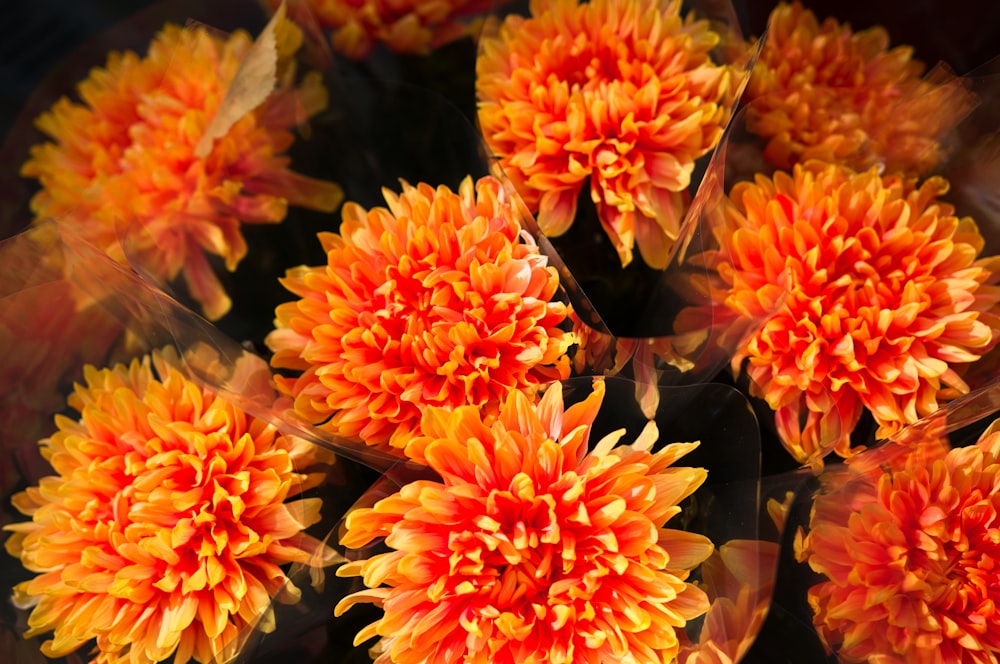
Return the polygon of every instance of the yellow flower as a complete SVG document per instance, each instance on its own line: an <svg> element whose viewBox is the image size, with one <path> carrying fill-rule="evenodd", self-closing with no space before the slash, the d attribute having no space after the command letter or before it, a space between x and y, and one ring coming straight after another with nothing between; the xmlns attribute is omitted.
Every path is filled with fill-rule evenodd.
<svg viewBox="0 0 1000 664"><path fill-rule="evenodd" d="M184 29L168 24L154 39L144 59L131 52L110 54L105 68L96 68L78 87L80 103L63 98L35 122L53 141L35 146L21 174L40 180L43 189L31 199L31 209L39 219L53 219L123 262L118 232L128 230L131 256L157 279L173 280L180 274L208 317L216 320L227 312L231 304L210 265L206 253L220 256L232 272L248 250L240 229L243 223L280 223L289 204L332 211L342 198L338 186L308 178L288 171L288 158L282 154L294 142L290 128L326 107L326 93L318 76L307 77L299 88L283 81L265 103L244 115L202 155L198 147L253 42L243 31L222 40L204 28Z"/></svg>
<svg viewBox="0 0 1000 664"><path fill-rule="evenodd" d="M357 635L357 644L377 635L385 638L377 664L462 661L474 663L545 661L560 664L575 662L666 662L675 660L679 649L678 631L709 608L704 591L687 581L690 571L712 553L712 543L702 536L663 527L680 509L677 504L696 490L706 478L706 470L671 466L697 445L676 443L651 453L656 431L650 427L632 446L614 447L624 430L608 435L588 453L589 430L603 399L604 383L598 380L592 393L583 401L564 410L560 383L554 383L535 407L520 392L512 392L495 420L488 424L477 407L427 408L422 425L424 457L442 481L416 481L371 507L349 513L343 545L357 549L382 536L391 551L341 566L337 575L361 575L367 588L344 599L337 607L338 614L359 602L372 602L383 608L384 616Z"/></svg>
<svg viewBox="0 0 1000 664"><path fill-rule="evenodd" d="M178 664L193 660L205 663L232 656L238 650L241 633L260 619L263 630L272 627L271 600L296 601L299 593L280 566L290 563L324 565L332 562L332 551L302 530L319 521L319 498L294 498L316 480L297 471L315 461L312 445L279 435L273 427L242 412L186 378L173 366L177 355L167 350L109 369L85 368L85 380L69 397L69 405L80 413L79 420L57 415L57 432L41 442L42 452L56 473L12 499L16 508L33 520L10 525L6 549L37 576L14 587L15 604L31 609L27 637L54 632L41 648L48 657L63 657L96 638L96 663L159 662L172 656Z"/></svg>
<svg viewBox="0 0 1000 664"><path fill-rule="evenodd" d="M480 125L489 148L499 157L501 165L537 218L541 230L552 237L563 234L572 226L580 193L587 185L603 227L617 249L623 267L632 261L635 244L647 264L662 269L679 234L688 201L687 193L695 160L714 148L729 117L737 73L731 67L716 65L708 55L721 41L706 22L680 18L680 1L662 1L644 4L625 0L532 0L530 18L507 16L497 36L482 38L476 81Z"/></svg>
<svg viewBox="0 0 1000 664"><path fill-rule="evenodd" d="M295 378L277 376L278 388L294 398L294 410L305 419L341 436L360 438L370 445L403 448L418 431L421 410L427 406L455 407L471 404L493 413L511 390L533 394L543 383L568 377L570 360L565 354L575 337L559 327L567 317L567 305L553 301L559 286L557 273L520 228L513 203L497 179L486 177L475 183L466 177L456 194L447 188L404 184L400 195L383 190L389 208L364 209L353 203L345 204L340 234L320 234L328 265L291 269L282 283L302 299L278 306L275 330L266 339L273 353L272 366L302 372Z"/></svg>

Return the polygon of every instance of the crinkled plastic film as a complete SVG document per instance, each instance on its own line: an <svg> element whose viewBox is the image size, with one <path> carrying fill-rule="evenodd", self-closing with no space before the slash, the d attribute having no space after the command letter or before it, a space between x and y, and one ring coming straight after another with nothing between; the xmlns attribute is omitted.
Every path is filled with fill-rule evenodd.
<svg viewBox="0 0 1000 664"><path fill-rule="evenodd" d="M653 419L659 431L659 445L680 442L700 441L699 447L675 464L708 469L707 481L682 505L682 512L666 526L703 534L713 541L717 552L694 574L702 580L713 604L705 618L687 626L689 644L682 649L680 662L695 662L708 655L701 649L721 647L737 662L757 635L769 606L776 567L776 546L781 533L768 523L760 471L760 435L757 421L745 397L730 386L715 384L659 387L659 405ZM624 428L631 434L642 429L647 415L635 399L635 382L624 378L605 378L607 393L592 434L594 441L615 429ZM585 378L566 380L566 402L573 400L575 393L587 394Z"/></svg>
<svg viewBox="0 0 1000 664"><path fill-rule="evenodd" d="M136 220L120 219L116 231L128 266L120 265L73 234L72 228L53 223L67 258L66 278L127 329L127 344L116 357L126 361L147 350L169 346L175 348L187 376L251 415L335 455L322 482L302 495L323 497L322 521L307 530L323 542L335 547L339 517L373 484L367 496L394 491L415 478L427 475L427 470L395 456L330 434L300 420L275 391L268 363L258 354L264 350L263 338L271 328L275 306L294 297L277 284L285 270L301 263L316 264L323 261L316 232L337 230L340 215L292 211L282 225L245 229L249 248L247 257L234 274L228 275L220 264L212 265L233 299L233 310L215 326L196 313L197 304L179 281L165 281L148 262L156 243ZM463 177L486 175L487 167L474 130L452 103L434 93L383 75L374 76L361 65L356 69L346 66L324 74L331 101L328 108L299 129L310 137L292 149L293 164L343 186L347 199L365 206L384 205L380 188L399 189L400 180L457 186ZM237 661L265 661L282 653L330 648L329 638L344 638L348 644L354 635L327 630L334 603L346 594L347 582L332 575L332 568L296 564L287 574L303 595L298 602L288 603L278 597L272 605L273 617L240 635ZM405 124L390 118L407 117Z"/></svg>
<svg viewBox="0 0 1000 664"><path fill-rule="evenodd" d="M746 399L730 386L715 384L678 387L660 387L659 409L653 418L660 434L653 451L669 443L699 441L701 445L673 465L707 468L707 481L681 504L682 512L664 526L705 535L714 542L717 552L691 576L701 582L713 604L707 615L688 624L679 662L693 662L720 648L737 662L755 639L770 604L781 525L770 524L762 498L759 428ZM627 432L620 444L630 443L649 422L634 398L635 382L621 377L605 378L605 397L590 434L591 445L613 431L623 429ZM567 407L590 395L593 378L581 377L563 381L563 401ZM379 482L356 506L369 507L398 490L400 475L396 475L397 482ZM359 550L342 550L348 560L364 559L385 550L380 540ZM354 620L357 606L337 621ZM377 619L378 611L371 611L362 625ZM351 587L352 592L365 588L358 578ZM409 474L407 482L422 478L417 474ZM799 480L787 482L794 490Z"/></svg>
<svg viewBox="0 0 1000 664"><path fill-rule="evenodd" d="M712 262L716 251L731 231L725 224L726 195L737 182L750 181L757 175L772 176L778 169L767 160L767 140L754 134L750 124L759 113L760 101L745 97L744 104L735 115L716 151L692 208L696 208L700 198L705 204L700 210L705 221L704 230L696 228L679 254L693 263ZM980 119L983 99L989 99L996 81L989 75L957 77L945 66L939 65L923 76L924 85L911 95L894 102L911 114L945 94L958 99L930 141L914 144L911 155L916 162L935 165L948 177L953 170L963 165L970 146L981 142L984 122ZM701 295L713 293L704 299L717 304L714 311L692 297L695 306L682 311L677 319L692 330L688 335L678 335L677 340L703 338L703 355L691 366L696 370L701 365L718 369L724 366L737 348L743 347L748 337L756 332L769 316L780 310L784 297L772 297L773 306L756 319L738 317L726 306L717 306L727 295L719 276L726 265L716 264L706 271L705 286L699 288L698 275L689 278L694 287L687 292ZM822 459L832 451L843 418L838 404L824 414L799 413L802 431L798 439L784 441L790 453L804 466L822 467ZM991 362L985 359L963 371L973 389L989 378ZM852 445L870 445L876 437L863 427L852 437ZM956 199L958 215L975 214L975 209L964 196ZM839 404L835 394L826 389L826 401ZM982 229L989 247L991 230L988 226ZM978 201L983 204L985 188L980 188ZM707 244L703 238L710 233L715 236ZM967 193L969 188L959 187L959 194ZM733 364L732 369L737 375L741 368ZM875 145L872 158L879 154ZM674 348L685 347L675 341ZM994 314L985 314L992 322Z"/></svg>
<svg viewBox="0 0 1000 664"><path fill-rule="evenodd" d="M101 368L133 360L154 349L172 349L186 378L253 417L271 424L282 436L298 438L322 451L301 457L310 465L300 469L309 485L297 496L322 499L321 520L306 530L320 541L331 543L334 526L344 512L380 475L400 464L399 458L377 452L358 443L341 439L294 420L276 404L270 369L264 360L249 352L163 292L65 230L50 224L5 241L0 250L10 260L3 284L5 294L0 303L7 353L1 366L8 381L25 386L6 395L1 416L10 423L3 450L4 497L53 472L38 455L37 440L53 432L52 417L59 413L79 417L65 405L73 381L82 381L83 364ZM326 618L312 605L334 558L294 566L287 575L303 592L303 599L277 612L292 614L265 625L269 635L286 645L297 635L324 625ZM240 637L242 657L250 657L255 641L248 632ZM39 312L52 323L22 328ZM294 614L307 610L312 620L293 620ZM21 521L24 517L7 514L5 521ZM21 574L14 574L10 583L24 579ZM8 558L5 568L17 564ZM5 581L4 594L11 592Z"/></svg>
<svg viewBox="0 0 1000 664"><path fill-rule="evenodd" d="M941 539L942 525L918 524L907 511L916 505L928 515L937 513L941 504L953 500L974 502L967 488L953 489L942 463L950 451L974 446L997 427L989 425L988 411L982 410L974 427L954 428L970 421L947 423L944 411L904 430L901 435L862 452L841 463L829 464L789 508L787 529L795 535L788 539L783 561L790 582L781 599L775 597L789 617L787 629L819 632L827 651L857 652L857 648L875 648L879 653L893 650L885 641L886 628L897 607L921 600L922 588L929 588L940 556L953 556L947 537ZM907 602L889 604L889 613L869 612L871 605L860 606L857 611L842 611L859 594L884 592L883 584L893 584L893 574L880 578L875 570L895 570L906 550L896 542L919 537L927 556L914 556L906 566L907 573L929 580L920 587L898 591L908 596ZM862 553L872 546L886 551L885 559L875 564ZM932 598L927 600L928 612L948 611L947 606ZM965 581L962 572L954 568L950 577L958 587ZM943 516L943 523L975 508L964 507L957 512ZM853 640L850 634L863 634L867 630L869 636ZM940 410L951 410L951 403Z"/></svg>
<svg viewBox="0 0 1000 664"><path fill-rule="evenodd" d="M182 286L156 278L142 251L146 230L124 218L117 229L129 267L117 264L54 222L0 244L0 333L7 352L0 365L16 388L4 400L0 422L14 422L3 445L0 488L5 496L47 473L36 449L38 439L52 432L52 415L65 408L65 397L85 362L104 367L164 346L176 349L188 377L257 418L336 456L306 495L323 497L322 520L309 531L338 551L344 516L352 507L369 506L408 483L431 475L425 468L325 432L297 418L275 392L262 340L271 328L275 306L292 298L276 281L289 267L323 261L316 232L336 230L341 215L292 210L280 225L244 229L250 250L238 269L229 275L219 261L212 265L233 299L233 310L214 327L203 319ZM802 473L761 485L759 429L746 400L732 387L704 383L725 367L735 349L765 318L734 324L719 293L718 268L707 259L718 249L725 195L734 182L768 170L759 141L745 130L745 114L735 106L718 147L700 159L689 190L690 206L665 270L596 274L576 243L543 235L524 205L521 221L558 271L573 307L603 349L581 373L617 373L631 359L631 379L611 377L594 438L623 425L633 437L649 417L657 420L661 443L701 439L701 448L683 459L683 465L708 467L708 479L685 508L682 526L711 536L719 553L698 572L714 600L713 614L689 626L689 661L696 661L700 639L735 644L731 659L738 660L755 637L769 605L774 578L775 547L783 526L767 524L765 501L798 488ZM469 99L444 98L428 87L437 70L380 52L360 62L348 62L333 53L305 1L288 3L288 11L303 27L311 50L300 67L321 69L330 100L326 110L302 123L289 154L296 169L343 186L346 199L368 207L384 205L380 188L399 189L399 179L455 188L466 175L502 174L469 121ZM376 612L355 608L330 626L333 605L360 583L335 577L333 569L296 565L288 574L304 595L298 603L273 603L274 625L242 633L237 661L248 662L330 649L330 638L343 637L344 649ZM899 434L905 440L941 428L955 433L1000 407L993 363L977 369L972 392ZM740 51L728 3L700 2L693 8L726 34L717 56L751 70L754 54ZM946 168L978 168L969 197L995 213L991 142L971 162L957 159ZM227 10L210 10L192 3L184 4L198 23L231 30L249 3L225 3ZM139 51L162 15L178 16L177 4L162 3L131 24L130 46ZM567 401L587 392L591 379L588 375L564 382ZM986 70L973 86L985 100L995 74ZM50 316L45 324L17 326L36 314L43 301ZM728 601L744 620L732 632L734 622L722 616ZM997 220L986 214L988 246ZM962 143L974 146L984 133L981 128ZM802 461L808 464L830 451L821 448ZM72 357L52 351L73 346ZM475 52L471 43L448 47Z"/></svg>

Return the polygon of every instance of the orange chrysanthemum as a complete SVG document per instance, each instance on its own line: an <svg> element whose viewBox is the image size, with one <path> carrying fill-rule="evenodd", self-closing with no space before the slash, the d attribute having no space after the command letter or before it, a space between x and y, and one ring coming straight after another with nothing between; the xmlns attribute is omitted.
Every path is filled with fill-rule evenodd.
<svg viewBox="0 0 1000 664"><path fill-rule="evenodd" d="M37 576L14 587L14 601L23 608L32 608L27 636L55 632L42 648L49 657L63 656L96 638L95 663L155 663L174 655L174 662L226 660L236 652L241 631L256 624L267 631L271 623L271 600L296 601L299 592L279 566L289 563L320 565L332 563L332 551L302 530L319 520L320 499L308 498L285 502L316 480L295 470L316 461L311 444L279 435L273 427L246 414L187 379L172 365L177 355L167 351L109 369L85 368L86 385L77 385L68 405L80 412L79 421L57 415L58 432L40 443L56 474L13 498L14 505L33 520L5 527L12 532L5 548Z"/></svg>
<svg viewBox="0 0 1000 664"><path fill-rule="evenodd" d="M360 575L369 588L343 599L336 609L339 614L358 602L373 602L384 608L384 616L357 635L357 644L376 635L384 637L377 663L452 662L512 664L523 662L669 662L677 658L679 630L709 607L703 590L686 581L690 571L713 552L712 543L702 536L663 527L679 511L678 502L693 493L706 477L705 469L671 467L672 463L698 445L677 443L651 454L656 431L650 426L633 446L613 447L624 431L606 437L587 453L588 435L604 395L603 382L596 382L593 394L563 412L561 383L553 384L535 408L521 393L512 392L496 420L487 424L476 407L466 406L450 411L428 407L423 421L425 457L443 481L416 481L372 507L349 513L343 545L357 548L383 536L392 551L342 565L337 575Z"/></svg>
<svg viewBox="0 0 1000 664"><path fill-rule="evenodd" d="M888 48L889 38L884 28L876 27L855 33L830 18L820 24L814 14L796 2L778 5L772 13L767 34L747 90L747 98L756 100L748 109L747 124L750 129L768 140L764 155L779 168L790 169L793 164L814 158L863 170L878 164L887 172L926 173L944 158L941 139L971 108L974 99L959 80L945 75L923 78L924 64L912 59L912 47Z"/></svg>
<svg viewBox="0 0 1000 664"><path fill-rule="evenodd" d="M396 53L426 55L438 47L473 33L480 23L472 18L492 9L497 3L492 0L445 0L430 2L421 0L299 0L304 8L293 7L290 11L295 15L308 10L307 18L322 29L331 31L330 40L335 50L351 59L364 59L380 42ZM264 0L273 11L281 4L281 0Z"/></svg>
<svg viewBox="0 0 1000 664"><path fill-rule="evenodd" d="M248 251L239 226L244 223L276 223L284 219L288 203L329 211L337 206L342 193L336 185L307 178L287 170L289 159L281 154L294 142L290 128L326 107L326 93L318 76L307 77L297 89L285 79L263 104L244 115L202 155L199 146L253 41L241 31L223 40L204 28L186 29L168 24L154 39L144 59L131 52L110 54L105 68L97 68L77 87L82 104L63 98L37 120L37 127L54 141L35 146L21 174L41 180L42 189L30 202L35 215L70 225L75 233L123 261L117 233L123 228L138 229L128 240L132 253L155 278L172 280L182 273L190 291L211 319L226 314L231 305L204 252L220 256L232 271ZM295 28L282 23L279 38L283 64L296 41ZM284 63L286 78L294 72Z"/></svg>
<svg viewBox="0 0 1000 664"><path fill-rule="evenodd" d="M1000 555L997 533L1000 525L1000 436L995 425L976 445L940 453L930 459L924 450L873 479L863 474L815 500L808 533L799 541L799 557L828 579L810 588L809 598L818 632L829 648L837 651L841 662L994 664L1000 660L1000 633L996 629L1000 599L1000 576L995 562Z"/></svg>
<svg viewBox="0 0 1000 664"><path fill-rule="evenodd" d="M488 176L475 183L466 177L456 194L445 187L403 185L402 194L383 191L389 207L366 210L351 202L344 206L340 234L320 234L329 264L290 270L282 283L302 299L278 306L275 330L266 339L274 354L271 366L304 372L296 378L277 377L279 389L293 397L296 413L338 435L361 438L368 444L403 448L417 432L422 407L433 405L451 408L468 404L493 412L512 389L533 394L541 384L569 376L567 351L574 337L559 327L567 317L567 305L552 301L559 287L557 273L518 224L514 203L497 180Z"/></svg>
<svg viewBox="0 0 1000 664"><path fill-rule="evenodd" d="M733 359L734 371L747 359L746 370L753 382L751 391L775 409L778 431L785 445L801 462L814 462L832 448L845 457L850 453L850 435L865 407L879 424L878 437L886 437L938 409L939 401L969 391L956 370L977 359L995 343L999 322L994 309L1000 294L994 283L999 258L978 258L984 242L971 218L956 218L952 206L937 199L947 190L947 182L933 177L919 186L895 177L880 177L875 169L858 174L838 166L812 163L734 186L716 232L721 248L712 260L725 284L725 304L735 317L763 321L762 326L739 347Z"/></svg>
<svg viewBox="0 0 1000 664"><path fill-rule="evenodd" d="M480 126L487 142L548 235L564 234L574 222L578 198L587 181L603 227L617 249L623 267L631 262L636 243L646 264L663 268L681 228L694 161L714 148L729 117L736 73L731 67L716 65L708 55L720 41L707 22L680 18L680 1L668 0L645 5L625 0L532 0L532 18L507 16L497 36L483 38L476 68Z"/></svg>

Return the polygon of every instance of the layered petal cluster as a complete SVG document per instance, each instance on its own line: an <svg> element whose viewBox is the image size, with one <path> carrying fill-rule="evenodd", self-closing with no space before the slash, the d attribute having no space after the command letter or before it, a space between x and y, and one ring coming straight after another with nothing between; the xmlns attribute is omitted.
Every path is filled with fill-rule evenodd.
<svg viewBox="0 0 1000 664"><path fill-rule="evenodd" d="M808 595L817 630L828 647L838 653L841 662L993 664L1000 660L1000 633L996 630L1000 583L995 562L1000 553L997 534L1000 522L1000 435L993 426L975 445L941 452L930 458L924 451L873 478L864 475L816 498L811 516L809 533L800 540L798 555L827 579L811 588Z"/></svg>
<svg viewBox="0 0 1000 664"><path fill-rule="evenodd" d="M714 63L709 54L721 41L706 21L681 18L679 0L662 0L645 4L622 0L532 0L530 18L508 15L496 36L483 37L477 65L478 116L485 140L537 218L542 231L551 236L563 235L572 225L581 191L588 188L604 229L616 248L623 267L631 262L636 244L645 263L662 269L679 232L688 201L688 190L695 160L714 148L729 117L737 74L731 67Z"/></svg>
<svg viewBox="0 0 1000 664"><path fill-rule="evenodd" d="M924 64L912 59L912 47L889 48L889 36L881 26L856 32L830 18L820 24L815 15L798 2L780 4L772 11L768 32L747 89L747 98L755 101L747 109L747 128L766 139L765 157L779 168L790 169L793 164L813 158L847 165L859 171L878 164L887 172L926 174L946 156L941 140L973 106L973 97L960 80L941 71L925 77Z"/></svg>
<svg viewBox="0 0 1000 664"><path fill-rule="evenodd" d="M776 426L786 447L802 462L813 462L834 447L841 456L850 454L850 435L864 408L870 411L879 426L877 437L884 438L938 409L939 402L969 391L958 371L994 345L999 324L995 309L1000 293L995 285L998 257L979 257L984 242L972 219L955 217L953 207L939 199L949 185L938 177L920 184L895 177L880 177L875 168L859 174L839 166L811 162L794 169L734 185L715 231L721 248L712 259L724 284L724 304L736 317L764 322L740 347L733 358L734 372L743 364L753 383L750 392L767 400L776 413Z"/></svg>
<svg viewBox="0 0 1000 664"><path fill-rule="evenodd" d="M118 237L127 231L130 256L156 279L171 280L181 275L209 318L220 318L231 305L205 254L219 256L232 272L248 250L240 228L243 223L280 223L289 204L332 211L342 198L338 186L292 173L285 152L295 140L290 129L326 107L327 96L318 75L306 77L297 88L288 56L301 36L291 24L281 24L279 52L283 57L279 85L262 105L243 114L224 134L205 146L202 141L253 42L243 31L224 39L203 28L185 29L168 24L153 40L145 58L130 52L110 54L104 68L95 68L78 87L80 103L63 98L35 122L52 141L35 146L21 174L39 180L43 188L31 199L32 210L39 219L51 218L72 228L73 232L120 260L125 260Z"/></svg>
<svg viewBox="0 0 1000 664"><path fill-rule="evenodd" d="M690 571L710 555L714 546L703 536L663 527L680 509L677 503L693 493L707 477L704 469L671 466L698 444L676 443L651 453L657 434L651 426L634 445L614 447L624 431L609 435L587 452L590 427L603 399L604 383L598 380L588 398L564 410L561 383L554 383L535 407L519 392L512 392L496 420L487 424L476 407L428 408L423 423L426 460L442 481L415 481L375 505L349 513L343 544L357 549L382 536L391 551L344 564L337 574L362 576L368 588L347 597L337 607L338 614L359 602L372 602L384 609L384 616L357 635L358 644L374 636L383 637L378 663L457 662L511 664L522 662L671 662L678 656L678 631L709 608L705 592L687 580Z"/></svg>
<svg viewBox="0 0 1000 664"><path fill-rule="evenodd" d="M432 2L419 0L300 0L301 7L291 7L289 11L302 17L303 22L312 22L322 30L330 31L330 41L336 51L350 58L359 60L368 56L377 44L383 44L395 53L426 55L436 48L473 33L479 24L475 17L488 11L505 0L439 0ZM272 10L279 8L281 0L265 0Z"/></svg>
<svg viewBox="0 0 1000 664"><path fill-rule="evenodd" d="M279 389L294 398L295 413L339 435L360 438L369 445L404 448L419 430L421 410L427 406L457 407L470 404L494 414L510 390L534 395L540 385L569 376L568 350L575 336L559 327L567 317L567 305L553 300L559 288L558 275L519 225L513 200L497 179L486 177L476 182L466 177L456 193L444 186L404 185L401 194L383 190L389 208L364 209L353 203L345 203L340 233L319 235L328 259L326 266L292 268L281 282L301 299L280 305L276 311L276 329L267 338L274 367L299 371L296 377L277 376Z"/></svg>
<svg viewBox="0 0 1000 664"><path fill-rule="evenodd" d="M209 662L231 658L239 646L241 632L252 626L272 629L271 600L296 601L299 592L280 567L288 563L323 565L332 562L332 550L302 531L319 520L320 498L293 498L323 476L306 476L295 469L316 463L313 445L279 435L273 427L242 412L186 378L175 368L176 354L164 350L109 369L85 368L85 381L69 396L69 406L79 412L79 420L57 415L57 432L39 444L55 472L12 499L16 508L32 520L4 527L12 532L5 548L36 576L14 587L14 603L31 610L26 637L54 632L41 648L48 657L61 657L96 639L94 663L153 663L173 657L175 662Z"/></svg>

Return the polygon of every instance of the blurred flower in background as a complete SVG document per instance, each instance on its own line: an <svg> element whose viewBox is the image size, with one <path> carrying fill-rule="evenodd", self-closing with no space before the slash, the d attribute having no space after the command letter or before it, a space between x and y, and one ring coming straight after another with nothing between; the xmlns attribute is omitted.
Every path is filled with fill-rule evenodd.
<svg viewBox="0 0 1000 664"><path fill-rule="evenodd" d="M747 540L732 540L719 547L701 568L700 573L710 593L711 604L697 642L682 645L678 660L679 664L729 664L742 661L760 630L771 603L774 578L772 572L776 568L779 549L775 542Z"/></svg>
<svg viewBox="0 0 1000 664"><path fill-rule="evenodd" d="M814 13L798 2L780 4L772 11L761 53L747 87L747 98L755 101L748 112L748 129L768 140L764 155L776 167L788 170L795 164L811 159L844 164L858 171L877 165L887 173L925 174L940 163L946 154L942 140L974 106L974 97L960 79L941 70L925 77L925 65L912 57L913 49L907 45L889 48L890 38L885 28L875 27L857 32L831 18L819 23Z"/></svg>
<svg viewBox="0 0 1000 664"><path fill-rule="evenodd" d="M232 272L248 250L240 229L243 223L280 223L289 204L331 211L340 203L340 187L290 172L288 158L282 155L295 140L290 130L327 106L327 95L318 75L307 76L297 86L292 56L302 36L292 23L279 22L272 50L279 56L277 86L260 107L242 109L219 136L206 135L221 108L233 112L233 103L224 104L230 87L254 43L244 31L222 38L203 27L187 29L167 24L151 43L145 58L130 52L110 54L104 68L95 68L78 87L79 103L64 97L35 123L52 141L35 147L21 174L39 180L43 188L31 200L31 209L39 220L51 219L71 227L73 232L120 260L136 260L156 281L171 280L182 274L190 292L209 318L216 319L227 313L231 304L205 254L220 256Z"/></svg>
<svg viewBox="0 0 1000 664"><path fill-rule="evenodd" d="M119 325L97 305L84 306L79 310L72 306L73 290L67 282L54 282L39 286L29 293L0 302L0 344L7 356L0 370L0 377L6 387L0 398L0 429L5 433L0 440L1 452L20 458L20 464L4 463L0 478L0 496L6 496L29 461L23 457L51 427L51 415L61 409L63 399L61 391L75 378L82 358L105 353L119 334ZM39 299L66 303L66 306L38 307Z"/></svg>
<svg viewBox="0 0 1000 664"><path fill-rule="evenodd" d="M1000 491L1000 436L995 423L975 445L948 450L945 446L919 445L916 455L899 455L879 473L847 473L815 498L807 534L798 538L798 556L826 579L808 590L818 634L842 662L900 661L982 663L998 661L1000 642L995 626L998 598L998 512Z"/></svg>
<svg viewBox="0 0 1000 664"><path fill-rule="evenodd" d="M428 55L433 49L462 37L475 34L482 24L479 16L505 0L392 0L299 0L289 3L289 13L300 18L304 24L312 25L329 34L330 43L336 51L351 59L361 60L370 54L377 44L383 44L395 53ZM263 0L272 11L278 8L283 0Z"/></svg>
<svg viewBox="0 0 1000 664"><path fill-rule="evenodd" d="M35 477L38 471L45 472L46 466L38 453L37 441L54 430L51 416L63 407L65 390L81 375L84 362L105 357L122 332L121 324L63 275L62 259L52 248L55 229L50 225L47 230L0 242L0 345L5 351L0 366L0 381L5 386L0 395L0 452L5 461L0 466L0 498L6 499L22 478ZM4 511L0 509L0 520L7 520Z"/></svg>

